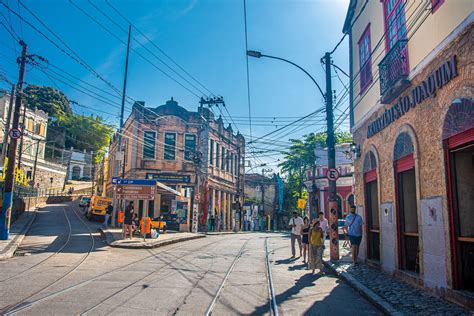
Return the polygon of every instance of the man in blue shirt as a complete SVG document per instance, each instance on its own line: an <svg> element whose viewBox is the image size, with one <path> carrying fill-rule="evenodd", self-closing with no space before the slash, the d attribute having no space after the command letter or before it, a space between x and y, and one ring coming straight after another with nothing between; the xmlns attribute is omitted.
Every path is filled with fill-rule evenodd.
<svg viewBox="0 0 474 316"><path fill-rule="evenodd" d="M356 213L356 206L352 205L350 207L350 214L346 218L344 229L348 235L351 243L352 249L352 257L353 265L356 265L359 251L359 246L361 242L363 231L363 220L361 216Z"/></svg>

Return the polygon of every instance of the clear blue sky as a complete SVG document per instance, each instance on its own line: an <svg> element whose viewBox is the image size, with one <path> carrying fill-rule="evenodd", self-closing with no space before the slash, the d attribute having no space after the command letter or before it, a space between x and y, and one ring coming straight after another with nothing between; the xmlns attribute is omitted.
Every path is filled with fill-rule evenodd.
<svg viewBox="0 0 474 316"><path fill-rule="evenodd" d="M241 132L248 136L250 128L244 117L248 115L244 26L243 0L139 0L131 1L109 0L162 49L214 93L224 97L229 111L235 119ZM259 50L264 53L290 59L309 71L324 89L325 79L320 60L325 51L331 50L342 36L342 27L349 0L247 0L248 40L249 49ZM50 0L37 1L23 0L23 4L36 14L74 50L117 88L122 89L125 46L84 15L68 1ZM311 81L300 71L287 64L269 59L250 59L251 116L299 117L311 112L323 105L321 96ZM172 97L188 110L195 110L198 105L198 98L165 76L132 51L130 58L128 94L135 99L145 101L147 106L158 106ZM23 22L21 26L17 17L0 5L0 21L8 25L10 18L15 32L24 38L29 46L29 52L43 56L54 64L97 87L113 93L110 88L62 53ZM109 121L116 123L119 109L102 103L53 79L56 83L29 65L25 80L29 83L59 86L72 100L109 114L75 106L77 112L100 114ZM17 68L13 62L19 49L5 29L0 27L0 71L8 76L12 81L17 79ZM87 0L73 0L77 5L96 18L125 42L126 34L104 17ZM161 58L167 59L135 32L132 47L187 86L187 84L137 44L137 39ZM348 68L347 39L334 54L334 62L347 72ZM19 7L16 0L3 0L14 10L33 23L56 41L23 7ZM282 141L291 137L296 138L305 133L324 129L322 125L309 121L304 129L289 135L281 136ZM129 26L102 0L92 2L125 28ZM269 126L257 126L263 122L255 121L253 128L254 138L282 126L282 122ZM333 86L338 94L344 89L338 78L333 77ZM340 105L341 110L346 109L348 101ZM343 123L340 128L347 130L349 124ZM104 95L117 103L121 100ZM347 84L347 78L341 75L342 80ZM272 158L261 158L270 163ZM2 88L7 85L1 81ZM334 115L339 116L337 109Z"/></svg>

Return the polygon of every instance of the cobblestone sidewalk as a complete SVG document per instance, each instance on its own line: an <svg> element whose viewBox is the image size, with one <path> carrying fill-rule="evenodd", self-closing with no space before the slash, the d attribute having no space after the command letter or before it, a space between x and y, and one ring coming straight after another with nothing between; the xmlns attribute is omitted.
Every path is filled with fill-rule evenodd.
<svg viewBox="0 0 474 316"><path fill-rule="evenodd" d="M331 263L326 260L326 265L336 272L340 277L344 279L388 314L395 315L474 315L474 314L456 305L422 290L369 266L365 264L360 264L354 267L350 264L350 252L346 249L341 249L341 260L336 263ZM328 260L329 251L325 251L325 259Z"/></svg>

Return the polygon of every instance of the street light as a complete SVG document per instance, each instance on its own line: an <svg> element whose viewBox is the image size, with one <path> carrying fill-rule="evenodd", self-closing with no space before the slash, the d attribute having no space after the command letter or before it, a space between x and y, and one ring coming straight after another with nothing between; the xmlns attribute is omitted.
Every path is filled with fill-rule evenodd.
<svg viewBox="0 0 474 316"><path fill-rule="evenodd" d="M274 56L263 54L259 51L247 50L247 55L251 57L258 58L264 57L283 61L292 65L296 67L305 73L313 82L317 87L324 99L325 99L325 95L322 90L318 83L316 81L305 69L293 62L286 59Z"/></svg>

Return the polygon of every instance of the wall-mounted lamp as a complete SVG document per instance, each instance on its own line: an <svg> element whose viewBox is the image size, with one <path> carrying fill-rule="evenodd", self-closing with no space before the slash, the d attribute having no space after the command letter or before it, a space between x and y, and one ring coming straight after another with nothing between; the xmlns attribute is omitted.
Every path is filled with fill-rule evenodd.
<svg viewBox="0 0 474 316"><path fill-rule="evenodd" d="M359 145L355 143L351 143L350 148L352 154L354 159L356 159L360 157L361 155L360 149L360 145Z"/></svg>

